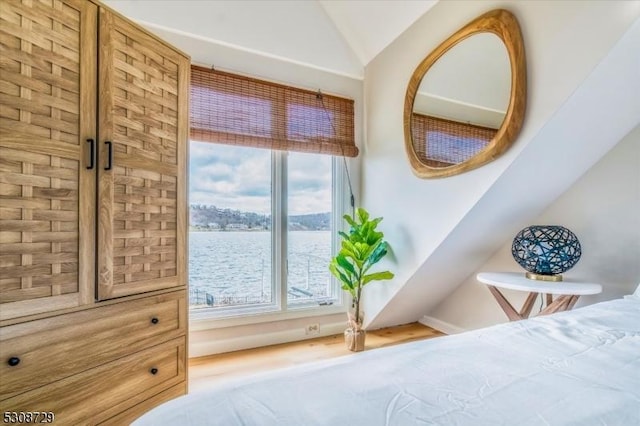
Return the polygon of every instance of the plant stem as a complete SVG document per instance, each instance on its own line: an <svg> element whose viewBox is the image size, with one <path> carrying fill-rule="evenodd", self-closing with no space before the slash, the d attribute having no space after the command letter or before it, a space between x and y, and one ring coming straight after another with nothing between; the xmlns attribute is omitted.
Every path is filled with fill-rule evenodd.
<svg viewBox="0 0 640 426"><path fill-rule="evenodd" d="M357 296L355 306L356 311L355 314L355 318L356 324L360 325L360 311L359 307L361 294L362 289L362 285L360 282L358 285Z"/></svg>

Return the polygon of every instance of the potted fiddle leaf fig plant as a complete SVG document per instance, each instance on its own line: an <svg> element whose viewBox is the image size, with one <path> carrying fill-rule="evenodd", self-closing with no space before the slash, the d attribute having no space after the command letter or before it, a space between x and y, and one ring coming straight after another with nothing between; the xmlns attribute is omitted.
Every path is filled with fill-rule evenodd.
<svg viewBox="0 0 640 426"><path fill-rule="evenodd" d="M364 351L365 331L362 327L363 314L360 310L360 305L363 286L377 280L389 280L395 276L390 271L370 272L371 268L387 254L388 246L383 233L375 229L383 218L370 219L369 213L363 208L358 208L355 219L346 214L343 219L351 226L348 233L340 231L339 234L342 238L340 251L331 261L329 267L330 271L341 283L342 289L348 291L352 298L352 311L348 312L348 327L345 331L345 341L348 349L352 351Z"/></svg>

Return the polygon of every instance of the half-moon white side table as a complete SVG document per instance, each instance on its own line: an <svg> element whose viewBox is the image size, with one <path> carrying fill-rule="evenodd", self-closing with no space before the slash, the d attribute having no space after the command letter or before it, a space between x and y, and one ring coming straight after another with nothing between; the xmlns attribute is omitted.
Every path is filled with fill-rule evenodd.
<svg viewBox="0 0 640 426"><path fill-rule="evenodd" d="M581 295L590 295L602 293L602 285L595 283L583 282L567 279L557 282L534 280L526 278L524 273L508 272L482 272L477 275L477 280L486 285L510 320L515 321L528 318L539 293L546 294L546 306L538 315L545 315L572 309ZM516 310L500 291L497 287L514 290L530 292L520 311ZM553 295L557 296L554 301Z"/></svg>

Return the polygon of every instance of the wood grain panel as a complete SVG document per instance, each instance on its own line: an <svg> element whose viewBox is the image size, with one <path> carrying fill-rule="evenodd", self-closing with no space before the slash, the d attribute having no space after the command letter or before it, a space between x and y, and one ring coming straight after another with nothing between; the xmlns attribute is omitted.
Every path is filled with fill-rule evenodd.
<svg viewBox="0 0 640 426"><path fill-rule="evenodd" d="M4 327L0 331L0 359L5 360L15 356L21 359L19 366L11 367L5 362L0 363L0 401L5 399L100 365L157 343L184 335L186 331L186 295L184 291L91 309L47 319L32 321Z"/></svg>
<svg viewBox="0 0 640 426"><path fill-rule="evenodd" d="M179 384L171 387L131 408L99 424L102 425L108 425L119 426L132 423L135 420L153 408L172 399L185 395L187 392L187 380Z"/></svg>
<svg viewBox="0 0 640 426"><path fill-rule="evenodd" d="M0 411L53 411L59 424L122 424L156 405L186 392L187 328L187 304L185 290L171 291L186 284L186 172L189 59L146 31L94 0L0 0L0 322ZM113 168L104 171L107 159L106 141L113 142ZM96 261L101 266L100 277L109 279L96 291ZM89 138L95 140L96 156L91 162ZM20 361L12 367L5 361L15 356ZM104 301L95 302L98 293Z"/></svg>
<svg viewBox="0 0 640 426"><path fill-rule="evenodd" d="M32 390L0 402L3 411L33 411L35 406L40 411L50 411L55 413L56 423L66 425L97 424L118 414L169 388L184 382L186 377L185 364L185 338L181 337L149 348L100 366Z"/></svg>
<svg viewBox="0 0 640 426"><path fill-rule="evenodd" d="M95 172L86 168L89 152L84 139L96 137L96 68L95 58L97 9L94 4L80 0L53 0L45 2L11 0L0 2L0 96L2 103L0 114L0 201L3 207L0 220L0 320L76 306L93 300L92 284L95 268L95 217L92 206L95 199Z"/></svg>
<svg viewBox="0 0 640 426"><path fill-rule="evenodd" d="M165 45L106 9L100 9L100 79L102 90L100 113L100 144L98 242L99 247L98 268L98 295L101 300L160 289L186 285L184 258L186 223L186 194L179 195L186 187L186 140L188 97L189 60L183 56L166 48ZM107 141L112 143L112 169L105 170L109 154Z"/></svg>

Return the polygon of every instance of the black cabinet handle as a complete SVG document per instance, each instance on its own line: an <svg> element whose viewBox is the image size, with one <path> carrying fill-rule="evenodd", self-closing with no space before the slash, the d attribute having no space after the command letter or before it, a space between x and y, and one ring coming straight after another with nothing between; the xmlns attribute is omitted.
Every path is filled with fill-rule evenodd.
<svg viewBox="0 0 640 426"><path fill-rule="evenodd" d="M94 165L95 153L95 143L94 139L87 139L86 142L90 144L90 152L89 165L85 168L89 169L93 169L95 164Z"/></svg>
<svg viewBox="0 0 640 426"><path fill-rule="evenodd" d="M20 358L16 357L10 357L8 361L8 365L12 367L17 366L20 362Z"/></svg>
<svg viewBox="0 0 640 426"><path fill-rule="evenodd" d="M158 373L158 369L154 367L155 368L151 368L150 371L150 372L152 375L156 375Z"/></svg>
<svg viewBox="0 0 640 426"><path fill-rule="evenodd" d="M112 142L110 141L105 141L106 146L107 144L108 150L108 155L107 164L103 170L107 171L112 169L113 157L113 151Z"/></svg>
<svg viewBox="0 0 640 426"><path fill-rule="evenodd" d="M152 325L153 324L157 324L159 323L159 319L157 317L153 317L151 320Z"/></svg>

